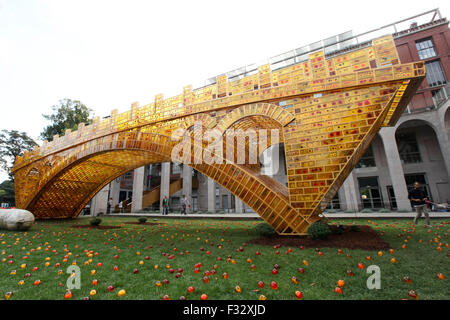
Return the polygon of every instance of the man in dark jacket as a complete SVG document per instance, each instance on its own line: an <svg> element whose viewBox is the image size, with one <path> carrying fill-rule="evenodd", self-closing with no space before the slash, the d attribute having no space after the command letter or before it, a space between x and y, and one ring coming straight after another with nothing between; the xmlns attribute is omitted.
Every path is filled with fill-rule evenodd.
<svg viewBox="0 0 450 320"><path fill-rule="evenodd" d="M430 222L429 213L428 215L426 200L427 202L428 198L425 192L421 189L420 190L420 185L419 181L414 183L414 188L409 191L408 198L411 202L412 207L416 209L417 214L414 220L414 224L417 224L418 219L421 217L422 213L423 212L426 218L427 227L428 226L430 226Z"/></svg>

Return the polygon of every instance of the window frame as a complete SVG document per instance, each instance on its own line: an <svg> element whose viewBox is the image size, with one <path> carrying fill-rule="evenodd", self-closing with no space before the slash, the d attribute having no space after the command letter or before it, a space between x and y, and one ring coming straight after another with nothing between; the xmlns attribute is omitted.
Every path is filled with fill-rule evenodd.
<svg viewBox="0 0 450 320"><path fill-rule="evenodd" d="M425 38L415 41L416 47L417 52L420 60L425 60L438 56L438 53L434 44L433 38L432 37L429 37ZM421 52L429 52L429 50L432 50L434 53L434 55L428 55L423 57L421 56ZM431 44L431 46L419 49L419 46L424 43L428 42L428 40Z"/></svg>
<svg viewBox="0 0 450 320"><path fill-rule="evenodd" d="M441 63L440 59L435 59L425 62L426 71L426 77L428 85L432 88L441 86L446 85L447 81L444 70ZM440 80L436 77L435 68L431 68L431 64L435 64L440 68L439 72L441 73L443 81ZM435 80L433 82L429 81L431 80ZM430 79L432 77L435 79ZM433 72L430 71L433 70Z"/></svg>

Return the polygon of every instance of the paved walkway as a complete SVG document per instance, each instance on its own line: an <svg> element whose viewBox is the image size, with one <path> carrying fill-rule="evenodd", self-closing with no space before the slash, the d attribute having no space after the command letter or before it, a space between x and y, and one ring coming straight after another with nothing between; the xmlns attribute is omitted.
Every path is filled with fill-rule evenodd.
<svg viewBox="0 0 450 320"><path fill-rule="evenodd" d="M113 214L107 215L104 216L125 217L137 217L160 218L177 218L200 219L206 219L204 218L213 219L241 220L258 220L262 218L256 213L243 213L239 214L233 213L225 213L221 214L213 213L208 214L204 213L200 214L196 213L192 213L187 215L183 215L178 213L169 213L168 215L164 215L157 213L124 213L118 214L117 212Z"/></svg>
<svg viewBox="0 0 450 320"><path fill-rule="evenodd" d="M160 218L178 218L201 219L209 218L210 219L244 220L261 220L261 217L255 213L240 213L242 214L232 213L215 214L211 213L209 214L201 213L203 214L193 213L186 215L182 215L178 213L170 213L164 216L160 214L150 213L127 213L117 214L106 215L108 216L121 217L137 217ZM415 218L415 212L399 213L395 212L387 213L365 213L357 212L355 213L333 213L323 214L327 217L333 219L344 219L351 218L349 219L360 218L378 219L399 218ZM450 212L430 212L430 218L450 218Z"/></svg>

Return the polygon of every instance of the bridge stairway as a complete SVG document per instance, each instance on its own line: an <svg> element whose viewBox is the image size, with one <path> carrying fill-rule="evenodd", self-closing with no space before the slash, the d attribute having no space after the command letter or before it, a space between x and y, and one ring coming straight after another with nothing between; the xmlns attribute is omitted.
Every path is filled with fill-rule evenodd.
<svg viewBox="0 0 450 320"><path fill-rule="evenodd" d="M160 190L161 186L160 185L150 190L144 191L142 201L142 209L146 208L150 206L154 203L160 200ZM178 191L182 188L182 178L172 182L169 187L169 196L172 195Z"/></svg>

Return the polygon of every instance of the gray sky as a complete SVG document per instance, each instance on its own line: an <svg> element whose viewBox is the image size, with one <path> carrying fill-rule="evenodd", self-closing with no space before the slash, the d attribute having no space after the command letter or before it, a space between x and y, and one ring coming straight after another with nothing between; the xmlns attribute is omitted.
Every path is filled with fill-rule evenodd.
<svg viewBox="0 0 450 320"><path fill-rule="evenodd" d="M127 110L132 102L137 101L142 105L152 102L156 94L161 93L168 97L181 93L184 85L201 83L208 78L307 44L350 30L358 33L382 26L413 15L439 7L444 18L449 14L450 2L442 0L415 1L342 1L291 1L277 0L177 1L51 0L0 0L0 129L25 131L36 140L46 123L41 114L51 112L50 107L63 98L80 100L100 116L107 116L114 107L121 112ZM0 182L8 176L0 172Z"/></svg>

